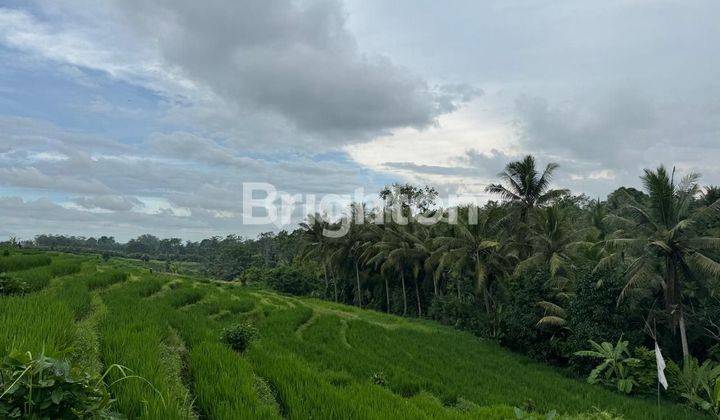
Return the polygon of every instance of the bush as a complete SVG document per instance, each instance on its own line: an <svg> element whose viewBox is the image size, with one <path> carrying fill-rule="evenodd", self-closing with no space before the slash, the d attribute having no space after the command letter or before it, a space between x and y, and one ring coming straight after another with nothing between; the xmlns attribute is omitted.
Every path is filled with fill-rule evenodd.
<svg viewBox="0 0 720 420"><path fill-rule="evenodd" d="M373 384L381 386L385 386L387 384L387 380L384 373L382 372L374 372L371 376L371 380Z"/></svg>
<svg viewBox="0 0 720 420"><path fill-rule="evenodd" d="M312 268L304 265L283 265L266 271L264 278L268 286L280 292L296 295L309 295L315 290L319 288L319 283L317 279L316 274Z"/></svg>
<svg viewBox="0 0 720 420"><path fill-rule="evenodd" d="M0 296L6 295L21 294L25 293L27 291L27 287L26 283L20 280L10 276L0 273Z"/></svg>
<svg viewBox="0 0 720 420"><path fill-rule="evenodd" d="M453 326L459 329L466 330L482 337L488 337L492 336L492 329L486 313L481 303L473 299L465 301L459 299L454 295L448 295L444 296L438 296L434 298L429 309L428 313L431 318L443 324Z"/></svg>
<svg viewBox="0 0 720 420"><path fill-rule="evenodd" d="M5 358L0 366L0 395L4 395L0 402L0 417L5 418L110 418L114 415L109 410L112 400L101 378L81 371L67 362L47 357L43 355L34 358L30 353L13 352Z"/></svg>
<svg viewBox="0 0 720 420"><path fill-rule="evenodd" d="M6 250L3 250L2 255L4 257L9 257L10 255L10 251L8 249L4 249Z"/></svg>
<svg viewBox="0 0 720 420"><path fill-rule="evenodd" d="M683 364L682 368L678 368L674 366L669 370L674 383L677 384L675 392L679 393L688 403L713 415L720 418L720 365L715 364L709 360L704 361L701 365L695 358L689 357ZM671 367L669 363L667 367Z"/></svg>
<svg viewBox="0 0 720 420"><path fill-rule="evenodd" d="M502 345L540 360L561 364L565 363L569 352L566 339L567 331L554 329L538 328L537 323L544 315L543 310L535 304L540 301L547 300L547 287L548 279L547 270L540 269L533 273L529 273L520 277L512 280L508 287L508 293L509 299L500 315L500 341Z"/></svg>
<svg viewBox="0 0 720 420"><path fill-rule="evenodd" d="M232 347L236 351L241 352L245 351L253 341L259 338L259 332L252 322L243 322L243 323L224 329L222 333L222 340Z"/></svg>
<svg viewBox="0 0 720 420"><path fill-rule="evenodd" d="M594 273L592 267L578 268L576 279L575 293L567 306L567 327L572 332L567 339L569 357L577 351L585 349L589 340L600 342L605 341L616 342L621 336L631 344L635 345L640 344L644 341L643 329L644 323L642 318L628 311L629 305L617 306L618 298L625 283L622 271L606 270ZM570 357L571 365L574 371L584 375L590 372L594 367L591 359L578 357Z"/></svg>

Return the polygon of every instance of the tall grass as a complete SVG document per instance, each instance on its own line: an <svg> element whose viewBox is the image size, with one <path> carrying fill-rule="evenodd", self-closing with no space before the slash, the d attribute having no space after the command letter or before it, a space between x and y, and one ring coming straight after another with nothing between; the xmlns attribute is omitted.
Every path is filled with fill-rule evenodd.
<svg viewBox="0 0 720 420"><path fill-rule="evenodd" d="M108 289L103 296L109 314L98 324L98 330L101 336L101 355L106 364L120 364L129 368L137 375L141 376L145 380L128 380L117 383L112 390L118 401L116 407L130 418L143 417L157 419L184 419L192 416L191 405L192 399L177 373L181 370L179 358L165 342L171 333L168 322L168 317L162 306L156 305L154 301L142 298L142 282L124 283L123 288ZM115 375L110 380L119 379Z"/></svg>
<svg viewBox="0 0 720 420"><path fill-rule="evenodd" d="M42 289L47 286L52 278L73 274L79 272L81 268L81 261L73 259L61 259L57 258L52 260L51 264L13 272L11 276L24 282L29 291L37 291Z"/></svg>
<svg viewBox="0 0 720 420"><path fill-rule="evenodd" d="M240 418L255 419L279 419L280 415L276 411L274 406L262 401L259 397L252 368L248 362L224 345L218 342L203 342L193 348L190 354L190 364L193 384L197 399L196 404L207 418L232 420Z"/></svg>
<svg viewBox="0 0 720 420"><path fill-rule="evenodd" d="M8 296L0 297L0 354L5 355L12 349L19 349L23 351L30 351L34 354L39 354L44 350L47 356L55 357L67 355L72 346L76 332L75 318L73 312L64 301L56 299L53 295L44 293L21 296Z"/></svg>
<svg viewBox="0 0 720 420"><path fill-rule="evenodd" d="M105 271L100 271L92 274L92 276L88 278L87 283L89 289L92 290L107 287L114 284L127 280L130 275L126 272L115 270L109 270Z"/></svg>
<svg viewBox="0 0 720 420"><path fill-rule="evenodd" d="M0 256L0 272L9 272L28 269L31 268L50 264L52 260L48 255L28 255L16 254L5 257Z"/></svg>

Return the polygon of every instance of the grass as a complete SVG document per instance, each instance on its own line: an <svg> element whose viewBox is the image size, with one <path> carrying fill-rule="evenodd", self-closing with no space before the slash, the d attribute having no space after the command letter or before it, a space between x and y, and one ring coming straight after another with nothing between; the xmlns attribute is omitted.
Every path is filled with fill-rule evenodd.
<svg viewBox="0 0 720 420"><path fill-rule="evenodd" d="M8 256L0 256L0 272L10 272L22 270L45 265L49 265L52 261L51 257L47 255L19 254L13 254Z"/></svg>
<svg viewBox="0 0 720 420"><path fill-rule="evenodd" d="M48 285L52 278L78 273L81 269L81 261L75 258L54 258L50 264L46 265L42 265L31 268L13 272L11 276L20 280L25 283L29 291L36 291L42 289Z"/></svg>
<svg viewBox="0 0 720 420"><path fill-rule="evenodd" d="M658 408L654 400L627 396L569 377L562 371L537 363L468 334L427 321L411 320L312 299L289 297L266 291L210 282L197 278L149 273L147 269L117 259L104 264L95 259L86 259L80 272L55 278L34 294L0 297L0 335L0 352L15 348L64 355L95 371L118 362L144 379L124 380L112 386L117 409L128 417L162 419L211 418L223 419L246 418L331 419L404 418L514 418L513 408L532 400L540 413L552 410L571 415L607 410L629 418L699 418L700 414L679 405L664 403ZM219 340L222 329L246 320L256 323L261 336L241 355ZM57 255L49 266L66 257ZM115 372L108 381L120 378Z"/></svg>

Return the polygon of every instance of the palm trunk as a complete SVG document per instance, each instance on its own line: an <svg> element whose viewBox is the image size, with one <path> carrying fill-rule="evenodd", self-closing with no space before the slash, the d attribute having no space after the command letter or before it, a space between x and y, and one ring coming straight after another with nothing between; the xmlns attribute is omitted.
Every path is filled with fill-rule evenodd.
<svg viewBox="0 0 720 420"><path fill-rule="evenodd" d="M456 276L456 289L458 301L461 299L460 286L460 280L459 276Z"/></svg>
<svg viewBox="0 0 720 420"><path fill-rule="evenodd" d="M491 315L492 311L490 299L489 290L487 286L485 286L483 290L483 293L484 303L488 316Z"/></svg>
<svg viewBox="0 0 720 420"><path fill-rule="evenodd" d="M324 298L327 298L328 293L329 289L329 280L327 266L324 262L323 264L324 272L325 285Z"/></svg>
<svg viewBox="0 0 720 420"><path fill-rule="evenodd" d="M415 279L415 291L417 303L418 312L418 316L421 317L422 315L422 310L419 291L418 279L416 277Z"/></svg>
<svg viewBox="0 0 720 420"><path fill-rule="evenodd" d="M359 273L359 269L357 261L355 261L356 280L357 284L357 295L358 305L361 309L362 307L362 297L360 281Z"/></svg>
<svg viewBox="0 0 720 420"><path fill-rule="evenodd" d="M404 274L404 270L402 271L401 272L401 280L403 296L403 303L404 307L403 310L403 316L407 316L407 298L405 284Z"/></svg>
<svg viewBox="0 0 720 420"><path fill-rule="evenodd" d="M684 361L689 358L689 350L686 333L686 329L683 310L681 305L679 311L679 325L680 331L681 341L683 356Z"/></svg>
<svg viewBox="0 0 720 420"><path fill-rule="evenodd" d="M389 313L390 313L390 296L389 281L386 275L385 278L386 302L386 312Z"/></svg>

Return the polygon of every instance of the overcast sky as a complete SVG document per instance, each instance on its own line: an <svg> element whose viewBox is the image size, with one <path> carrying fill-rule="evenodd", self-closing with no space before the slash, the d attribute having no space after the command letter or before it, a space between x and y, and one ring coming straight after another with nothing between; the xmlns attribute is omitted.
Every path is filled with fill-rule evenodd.
<svg viewBox="0 0 720 420"><path fill-rule="evenodd" d="M555 183L600 198L620 185L638 186L642 168L666 165L701 173L705 184L720 183L720 1L446 1L325 0L319 1L67 0L40 2L0 0L0 240L11 235L29 239L38 234L113 235L122 240L144 233L193 239L232 233L252 236L271 227L242 225L242 182L267 182L288 193L351 193L357 186L373 192L391 181L429 183L442 191L482 195L483 188L508 161L528 153L561 164Z"/></svg>

